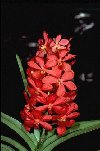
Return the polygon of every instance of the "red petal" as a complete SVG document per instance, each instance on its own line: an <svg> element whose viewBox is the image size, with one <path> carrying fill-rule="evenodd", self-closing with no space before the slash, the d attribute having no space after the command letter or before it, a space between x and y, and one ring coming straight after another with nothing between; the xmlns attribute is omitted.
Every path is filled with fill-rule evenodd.
<svg viewBox="0 0 100 151"><path fill-rule="evenodd" d="M45 30L43 33L44 40L47 40L48 38L48 34Z"/></svg>
<svg viewBox="0 0 100 151"><path fill-rule="evenodd" d="M49 55L48 57L48 61L47 61L45 66L48 68L48 67L52 67L56 65L57 64L57 60L58 58L54 55Z"/></svg>
<svg viewBox="0 0 100 151"><path fill-rule="evenodd" d="M56 67L52 67L52 70L46 70L47 73L53 75L51 76L60 77L61 76L62 70L57 67L59 66L54 66Z"/></svg>
<svg viewBox="0 0 100 151"><path fill-rule="evenodd" d="M50 84L44 84L43 83L42 90L47 91L52 90L53 86Z"/></svg>
<svg viewBox="0 0 100 151"><path fill-rule="evenodd" d="M64 73L61 78L63 81L72 80L74 77L74 72L72 70L68 71L64 72Z"/></svg>
<svg viewBox="0 0 100 151"><path fill-rule="evenodd" d="M39 65L41 67L45 66L44 65L44 61L43 58L39 57L35 57L36 61Z"/></svg>
<svg viewBox="0 0 100 151"><path fill-rule="evenodd" d="M52 84L57 82L57 78L51 76L47 76L43 78L42 81L44 83L48 84Z"/></svg>
<svg viewBox="0 0 100 151"><path fill-rule="evenodd" d="M37 97L37 101L41 103L46 104L46 98L38 96Z"/></svg>
<svg viewBox="0 0 100 151"><path fill-rule="evenodd" d="M61 105L66 103L66 98L64 97L60 97L58 98L57 98L55 102L54 101L53 105Z"/></svg>
<svg viewBox="0 0 100 151"><path fill-rule="evenodd" d="M35 89L28 86L28 92L32 95L34 95L36 90Z"/></svg>
<svg viewBox="0 0 100 151"><path fill-rule="evenodd" d="M60 51L59 52L59 59L60 57L62 60L63 56L64 58L67 52L67 50L65 49Z"/></svg>
<svg viewBox="0 0 100 151"><path fill-rule="evenodd" d="M75 118L79 116L81 114L78 112L75 112L71 113L71 114L66 117L68 118Z"/></svg>
<svg viewBox="0 0 100 151"><path fill-rule="evenodd" d="M63 62L63 70L66 71L70 71L71 69L71 65L67 64L69 63Z"/></svg>
<svg viewBox="0 0 100 151"><path fill-rule="evenodd" d="M50 48L51 47L55 46L55 42L53 40L50 44Z"/></svg>
<svg viewBox="0 0 100 151"><path fill-rule="evenodd" d="M35 69L42 69L33 61L28 61L28 66Z"/></svg>
<svg viewBox="0 0 100 151"><path fill-rule="evenodd" d="M60 136L64 134L66 131L66 127L62 127L58 126L57 129L58 136L59 134Z"/></svg>
<svg viewBox="0 0 100 151"><path fill-rule="evenodd" d="M62 109L62 107L60 106L54 106L52 107L55 112L55 113L60 114L60 112Z"/></svg>
<svg viewBox="0 0 100 151"><path fill-rule="evenodd" d="M25 126L32 127L34 124L34 120L25 120L24 123Z"/></svg>
<svg viewBox="0 0 100 151"><path fill-rule="evenodd" d="M75 120L68 120L67 122L66 120L66 125L67 127L71 127L75 122Z"/></svg>
<svg viewBox="0 0 100 151"><path fill-rule="evenodd" d="M62 84L60 84L57 90L57 96L63 96L64 95L66 91L64 85Z"/></svg>
<svg viewBox="0 0 100 151"><path fill-rule="evenodd" d="M48 130L52 130L52 126L46 122L40 122L41 125L44 129Z"/></svg>
<svg viewBox="0 0 100 151"><path fill-rule="evenodd" d="M64 56L66 57L62 60L65 61L72 59L76 57L76 55L69 54L66 56Z"/></svg>
<svg viewBox="0 0 100 151"><path fill-rule="evenodd" d="M32 79L28 77L27 79L30 85L36 88L36 86L33 80Z"/></svg>
<svg viewBox="0 0 100 151"><path fill-rule="evenodd" d="M65 39L60 39L62 40L58 43L61 45L65 45L64 46L68 44L69 42L69 40Z"/></svg>
<svg viewBox="0 0 100 151"><path fill-rule="evenodd" d="M48 94L47 101L48 105L49 103L53 103L56 99L57 98L56 94L50 94L49 96Z"/></svg>
<svg viewBox="0 0 100 151"><path fill-rule="evenodd" d="M41 88L43 84L41 80L37 79L34 79L35 85L39 88Z"/></svg>
<svg viewBox="0 0 100 151"><path fill-rule="evenodd" d="M32 113L35 119L41 119L42 113L41 112L37 110L33 110Z"/></svg>
<svg viewBox="0 0 100 151"><path fill-rule="evenodd" d="M71 81L67 81L69 82L64 82L64 85L70 90L76 90L77 89L76 85Z"/></svg>
<svg viewBox="0 0 100 151"><path fill-rule="evenodd" d="M61 36L63 35L57 35L56 40L56 42L59 42L61 40Z"/></svg>
<svg viewBox="0 0 100 151"><path fill-rule="evenodd" d="M44 75L40 73L42 72L39 70L37 70L32 73L32 77L36 79L40 79L44 77Z"/></svg>
<svg viewBox="0 0 100 151"><path fill-rule="evenodd" d="M41 112L46 111L48 107L47 105L43 105L43 106L36 107L36 111L37 110Z"/></svg>
<svg viewBox="0 0 100 151"><path fill-rule="evenodd" d="M52 120L52 116L50 115L44 115L43 117L43 121L48 121Z"/></svg>

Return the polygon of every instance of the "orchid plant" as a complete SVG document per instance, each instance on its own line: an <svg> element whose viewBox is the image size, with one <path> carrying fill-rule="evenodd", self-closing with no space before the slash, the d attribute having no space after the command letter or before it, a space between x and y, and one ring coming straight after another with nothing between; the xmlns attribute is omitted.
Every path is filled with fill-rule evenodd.
<svg viewBox="0 0 100 151"><path fill-rule="evenodd" d="M50 151L58 145L63 142L71 138L91 131L100 128L100 120L83 121L79 122L75 122L75 118L81 115L78 111L78 105L74 102L77 95L77 87L74 81L74 77L73 64L75 63L75 59L76 55L70 53L70 48L71 44L70 43L71 39L62 39L62 35L59 35L55 38L49 38L48 33L44 31L43 34L43 39L39 38L38 43L38 49L35 56L34 56L29 60L27 61L27 65L26 76L19 56L17 54L16 57L17 61L20 71L25 89L24 91L24 95L26 102L24 108L20 113L23 123L22 123L6 114L1 113L1 122L5 124L14 131L19 134L28 145L29 145L30 151ZM15 151L14 147L20 151L27 151L29 150L15 140L11 138L5 136L1 136L2 143L1 148L2 151ZM27 79L26 77L27 74Z"/></svg>

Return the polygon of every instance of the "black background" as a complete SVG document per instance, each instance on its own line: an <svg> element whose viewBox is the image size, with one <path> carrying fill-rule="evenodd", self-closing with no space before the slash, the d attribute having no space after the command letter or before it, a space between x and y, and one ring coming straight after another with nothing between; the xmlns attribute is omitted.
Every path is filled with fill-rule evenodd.
<svg viewBox="0 0 100 151"><path fill-rule="evenodd" d="M80 116L77 121L87 120L100 119L100 79L99 75L100 69L100 3L94 4L90 4L84 3L76 4L72 3L68 4L63 3L47 4L24 3L19 3L1 3L1 27L2 25L1 32L1 90L1 110L5 113L21 121L19 113L21 109L23 109L25 102L23 95L23 89L24 89L22 81L16 60L15 55L19 54L22 60L24 68L26 67L26 63L27 57L33 54L34 56L34 49L27 47L28 42L37 42L38 38L42 37L42 33L45 29L51 37L55 37L58 34L62 34L64 38L73 37L72 44L72 48L71 53L78 55L77 61L73 68L74 68L75 72L75 83L79 86L78 95L76 101L79 106ZM60 150L64 151L68 150L69 151L95 151L100 148L100 131L96 129L96 131L79 136L68 141L58 146L54 151ZM95 23L95 27L93 29L86 32L82 35L76 34L74 33L74 29L76 25L74 18L75 15L81 11L92 14L92 19ZM88 73L93 71L94 75L94 79L92 83L82 82L79 78L80 73ZM13 132L8 129L3 125L1 130L3 134L13 137ZM14 135L18 140L20 138L16 135ZM26 39L21 37L25 34Z"/></svg>

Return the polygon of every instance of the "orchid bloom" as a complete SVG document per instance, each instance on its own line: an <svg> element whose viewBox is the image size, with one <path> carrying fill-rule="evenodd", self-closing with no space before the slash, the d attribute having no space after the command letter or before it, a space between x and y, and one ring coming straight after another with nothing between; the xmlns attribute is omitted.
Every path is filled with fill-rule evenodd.
<svg viewBox="0 0 100 151"><path fill-rule="evenodd" d="M52 47L52 52L56 53L59 49L66 49L66 47L69 43L69 40L65 39L61 39L61 36L63 35L57 35L57 37L52 40L55 40L50 43L50 47Z"/></svg>
<svg viewBox="0 0 100 151"><path fill-rule="evenodd" d="M74 77L74 72L72 70L64 72L63 76L62 74L60 78L58 78L51 76L47 76L42 79L42 82L48 84L52 84L50 85L55 84L59 85L58 86L57 92L57 96L63 96L64 95L66 91L65 87L65 85L67 89L72 90L76 90L77 89L75 84L71 81L69 80L72 80Z"/></svg>

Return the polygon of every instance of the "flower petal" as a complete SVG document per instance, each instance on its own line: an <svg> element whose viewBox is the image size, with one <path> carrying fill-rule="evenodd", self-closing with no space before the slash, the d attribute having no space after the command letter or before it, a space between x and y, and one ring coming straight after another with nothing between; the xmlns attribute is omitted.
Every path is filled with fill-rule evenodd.
<svg viewBox="0 0 100 151"><path fill-rule="evenodd" d="M61 40L61 36L63 35L57 35L56 40L57 43Z"/></svg>
<svg viewBox="0 0 100 151"><path fill-rule="evenodd" d="M28 66L35 69L41 69L33 60L29 60L31 61L28 61Z"/></svg>
<svg viewBox="0 0 100 151"><path fill-rule="evenodd" d="M50 115L45 115L41 118L43 118L43 121L48 121L52 120L52 116Z"/></svg>
<svg viewBox="0 0 100 151"><path fill-rule="evenodd" d="M48 38L48 34L45 30L43 33L44 40L47 40Z"/></svg>
<svg viewBox="0 0 100 151"><path fill-rule="evenodd" d="M75 122L75 120L67 120L66 122L66 126L69 127L71 127Z"/></svg>
<svg viewBox="0 0 100 151"><path fill-rule="evenodd" d="M67 64L69 63L63 62L63 70L66 71L70 71L71 69L71 65Z"/></svg>
<svg viewBox="0 0 100 151"><path fill-rule="evenodd" d="M41 103L46 104L46 98L38 96L37 97L37 101Z"/></svg>
<svg viewBox="0 0 100 151"><path fill-rule="evenodd" d="M42 114L43 113L37 110L33 110L32 112L32 116L33 115L35 119L41 119Z"/></svg>
<svg viewBox="0 0 100 151"><path fill-rule="evenodd" d="M40 73L42 72L39 70L37 70L32 73L32 77L36 79L40 79L44 77L44 75Z"/></svg>
<svg viewBox="0 0 100 151"><path fill-rule="evenodd" d="M61 45L65 45L64 46L68 44L69 42L69 40L65 39L60 39L62 40L58 43Z"/></svg>
<svg viewBox="0 0 100 151"><path fill-rule="evenodd" d="M78 112L74 112L69 115L68 114L66 118L75 118L79 116L81 114Z"/></svg>
<svg viewBox="0 0 100 151"><path fill-rule="evenodd" d="M47 105L43 105L43 106L36 107L36 111L37 110L41 112L43 112L47 110L48 106Z"/></svg>
<svg viewBox="0 0 100 151"><path fill-rule="evenodd" d="M56 100L57 96L56 94L50 94L49 96L48 94L47 101L48 105L50 103L52 103Z"/></svg>
<svg viewBox="0 0 100 151"><path fill-rule="evenodd" d="M66 92L65 88L63 84L60 84L57 90L57 96L60 96L58 97L63 96L64 96L65 92Z"/></svg>
<svg viewBox="0 0 100 151"><path fill-rule="evenodd" d="M40 124L44 129L52 131L50 130L52 130L52 126L46 122L40 122Z"/></svg>
<svg viewBox="0 0 100 151"><path fill-rule="evenodd" d="M70 54L66 55L68 56L64 56L66 57L62 60L65 61L70 60L76 57L76 55Z"/></svg>
<svg viewBox="0 0 100 151"><path fill-rule="evenodd" d="M44 65L44 59L40 57L35 57L36 61L39 65L41 67L45 66Z"/></svg>
<svg viewBox="0 0 100 151"><path fill-rule="evenodd" d="M67 81L69 82L63 82L66 87L70 90L76 90L77 88L75 84L71 81Z"/></svg>
<svg viewBox="0 0 100 151"><path fill-rule="evenodd" d="M57 132L59 136L63 135L66 131L66 127L62 126L58 126L57 128Z"/></svg>
<svg viewBox="0 0 100 151"><path fill-rule="evenodd" d="M51 47L55 46L55 42L53 40L50 44L50 48Z"/></svg>
<svg viewBox="0 0 100 151"><path fill-rule="evenodd" d="M52 84L57 82L57 78L51 76L47 76L43 78L42 81L43 83L48 84Z"/></svg>
<svg viewBox="0 0 100 151"><path fill-rule="evenodd" d="M74 73L71 69L70 71L63 72L65 73L63 74L61 79L64 81L71 80L74 78Z"/></svg>
<svg viewBox="0 0 100 151"><path fill-rule="evenodd" d="M59 53L59 58L61 58L62 60L63 56L64 58L67 52L67 50L65 48L64 50L60 50Z"/></svg>
<svg viewBox="0 0 100 151"><path fill-rule="evenodd" d="M55 105L61 105L66 103L66 98L64 97L58 97L54 103L52 104Z"/></svg>
<svg viewBox="0 0 100 151"><path fill-rule="evenodd" d="M49 55L48 58L48 62L47 60L45 67L46 65L46 68L55 66L57 63L57 59L59 59L55 56L57 55Z"/></svg>
<svg viewBox="0 0 100 151"><path fill-rule="evenodd" d="M52 88L54 87L50 84L44 84L43 83L42 90L47 91L54 89Z"/></svg>
<svg viewBox="0 0 100 151"><path fill-rule="evenodd" d="M60 106L54 106L52 107L55 112L55 113L60 114L60 112L62 109L62 107Z"/></svg>
<svg viewBox="0 0 100 151"><path fill-rule="evenodd" d="M53 75L51 76L60 77L61 76L62 70L57 67L59 66L54 66L56 67L52 67L52 70L46 70L47 73Z"/></svg>

